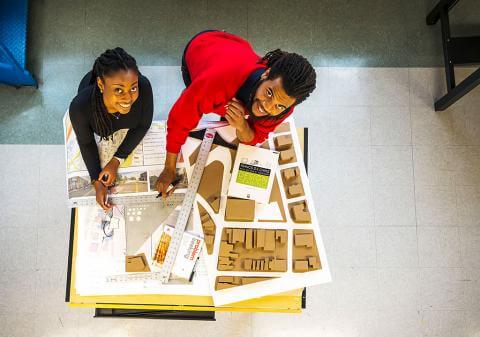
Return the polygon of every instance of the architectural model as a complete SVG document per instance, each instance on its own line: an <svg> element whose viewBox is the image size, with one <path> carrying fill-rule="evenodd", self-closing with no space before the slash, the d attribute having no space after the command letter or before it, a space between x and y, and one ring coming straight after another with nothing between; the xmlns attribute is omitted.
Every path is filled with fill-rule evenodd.
<svg viewBox="0 0 480 337"><path fill-rule="evenodd" d="M193 213L194 226L203 231L205 245L203 251L211 291L215 305L222 305L321 283L329 282L331 278L307 177L297 134L293 119L289 118L272 133L267 141L259 147L278 152L278 165L275 169L272 187L267 203L259 203L253 200L228 197L228 189L236 156L235 150L217 145L212 146L198 191ZM192 173L201 141L193 138L189 138L181 150L188 177ZM220 136L232 134L229 126L218 128Z"/></svg>

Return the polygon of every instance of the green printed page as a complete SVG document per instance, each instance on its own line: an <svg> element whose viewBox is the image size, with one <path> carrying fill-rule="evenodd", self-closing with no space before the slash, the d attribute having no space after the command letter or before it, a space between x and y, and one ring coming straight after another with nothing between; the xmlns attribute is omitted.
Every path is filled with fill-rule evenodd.
<svg viewBox="0 0 480 337"><path fill-rule="evenodd" d="M241 163L239 167L238 173L236 181L238 183L255 187L263 189L267 189L271 170L257 166L245 164Z"/></svg>

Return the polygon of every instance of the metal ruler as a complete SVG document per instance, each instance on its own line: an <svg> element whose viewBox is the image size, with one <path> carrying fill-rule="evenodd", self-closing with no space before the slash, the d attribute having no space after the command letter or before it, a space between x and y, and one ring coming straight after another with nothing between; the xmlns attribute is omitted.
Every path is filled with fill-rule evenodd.
<svg viewBox="0 0 480 337"><path fill-rule="evenodd" d="M200 148L191 178L189 179L187 191L185 195L182 194L183 202L176 223L165 259L160 272L146 272L112 275L107 277L107 282L118 282L139 281L158 280L162 283L167 283L169 279L181 242L193 205L207 159L216 133L216 129L207 129L202 142Z"/></svg>
<svg viewBox="0 0 480 337"><path fill-rule="evenodd" d="M132 273L107 276L106 281L109 282L121 282L142 281L157 280L161 280L161 273L159 272L135 272L137 273Z"/></svg>
<svg viewBox="0 0 480 337"><path fill-rule="evenodd" d="M166 206L171 206L179 203L183 201L184 195L183 193L174 193L164 201L161 197L157 198L157 194L147 195L126 196L116 195L112 195L108 197L109 202L119 205L126 205L147 203L156 202ZM73 208L85 206L93 206L97 205L96 198L87 198L89 199L69 200L69 207Z"/></svg>
<svg viewBox="0 0 480 337"><path fill-rule="evenodd" d="M160 278L161 283L167 283L169 279L171 272L185 229L187 223L193 206L200 181L202 177L205 165L216 133L216 129L207 129L203 138L191 178L188 183L188 187L176 222L175 229L170 242L169 246L162 268Z"/></svg>

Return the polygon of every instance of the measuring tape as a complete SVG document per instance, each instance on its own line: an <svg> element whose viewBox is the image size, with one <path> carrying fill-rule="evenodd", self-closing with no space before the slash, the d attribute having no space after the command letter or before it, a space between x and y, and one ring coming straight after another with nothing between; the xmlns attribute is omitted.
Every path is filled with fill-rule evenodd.
<svg viewBox="0 0 480 337"><path fill-rule="evenodd" d="M191 178L189 180L186 194L180 194L183 201L176 223L175 227L162 268L160 272L144 272L113 275L107 277L107 282L118 282L141 281L157 280L163 283L167 283L169 279L181 242L193 205L203 172L216 132L214 129L207 129L202 142L200 148ZM174 194L166 200L176 195Z"/></svg>
<svg viewBox="0 0 480 337"><path fill-rule="evenodd" d="M184 193L174 193L165 200L161 197L157 198L157 193L149 195L143 195L127 196L113 195L109 196L108 201L113 204L120 205L126 205L147 203L156 202L169 207L173 206L175 204L181 203L184 197ZM69 200L69 207L73 208L85 206L93 206L97 205L96 198L87 198L89 199Z"/></svg>

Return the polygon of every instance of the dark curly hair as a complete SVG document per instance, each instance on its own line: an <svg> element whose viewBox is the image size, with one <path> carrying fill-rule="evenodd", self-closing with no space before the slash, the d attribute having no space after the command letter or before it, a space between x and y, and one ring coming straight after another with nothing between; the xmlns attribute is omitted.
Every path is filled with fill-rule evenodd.
<svg viewBox="0 0 480 337"><path fill-rule="evenodd" d="M102 139L106 139L113 134L112 122L108 117L108 112L105 106L100 88L96 85L96 81L99 76L104 81L105 76L108 76L120 70L133 70L138 74L139 72L136 60L123 49L117 46L116 48L107 50L96 59L93 66L90 84L94 84L94 88L91 99L92 111L94 111L94 122L96 130Z"/></svg>
<svg viewBox="0 0 480 337"><path fill-rule="evenodd" d="M299 104L305 100L314 90L316 86L316 74L314 69L307 59L304 57L295 53L290 53L277 49L267 53L261 60L260 62L266 65L270 70L268 78L272 80L281 77L283 86L287 95L296 99L295 105Z"/></svg>

